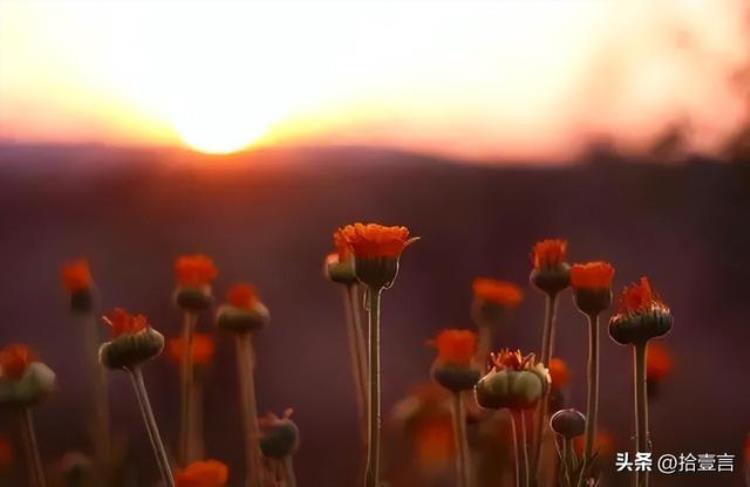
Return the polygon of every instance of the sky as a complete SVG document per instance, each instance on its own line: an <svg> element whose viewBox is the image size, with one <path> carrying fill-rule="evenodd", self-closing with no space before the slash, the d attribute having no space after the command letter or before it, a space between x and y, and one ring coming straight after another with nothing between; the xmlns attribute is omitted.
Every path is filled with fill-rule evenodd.
<svg viewBox="0 0 750 487"><path fill-rule="evenodd" d="M593 138L608 137L624 150L642 150L670 125L685 127L691 150L714 152L747 120L746 90L739 75L750 62L750 8L745 0L486 0L323 1L317 0L238 1L116 0L0 0L0 139L26 142L101 143L121 145L180 145L207 152L229 152L247 147L277 144L364 144L477 159L522 158L567 158L577 153Z"/></svg>

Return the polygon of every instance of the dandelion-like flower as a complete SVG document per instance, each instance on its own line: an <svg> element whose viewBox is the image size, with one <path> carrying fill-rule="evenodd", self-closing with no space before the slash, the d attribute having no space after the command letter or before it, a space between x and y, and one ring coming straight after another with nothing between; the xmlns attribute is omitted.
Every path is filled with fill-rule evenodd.
<svg viewBox="0 0 750 487"><path fill-rule="evenodd" d="M122 308L116 308L103 318L105 322L110 328L112 335L112 340L103 344L100 348L99 353L100 362L106 367L112 369L131 369L159 355L164 347L164 337L150 326L145 316L138 314L131 314Z"/></svg>
<svg viewBox="0 0 750 487"><path fill-rule="evenodd" d="M227 293L226 299L226 303L219 308L217 312L217 323L220 328L236 332L255 331L265 328L270 321L270 314L267 307L261 302L255 287L249 284L244 283L240 283L232 286Z"/></svg>
<svg viewBox="0 0 750 487"><path fill-rule="evenodd" d="M609 327L610 336L617 342L621 344L631 344L642 343L656 337L664 335L672 328L673 318L670 310L654 290L647 277L642 277L639 281L625 287L619 298L617 312L610 320Z"/></svg>
<svg viewBox="0 0 750 487"><path fill-rule="evenodd" d="M218 274L218 269L211 258L203 254L181 255L175 260L174 269L177 286L175 292L174 299L178 306L186 311L197 312L209 307L212 300L211 285Z"/></svg>
<svg viewBox="0 0 750 487"><path fill-rule="evenodd" d="M554 295L568 287L570 276L569 277L570 268L566 261L567 253L567 241L560 239L546 239L536 243L532 249L531 256L531 260L533 268L530 276L530 280L533 285L543 292L549 295Z"/></svg>
<svg viewBox="0 0 750 487"><path fill-rule="evenodd" d="M176 471L174 475L175 487L224 487L227 483L229 475L228 467L223 463L216 460L195 461L189 465L184 469Z"/></svg>
<svg viewBox="0 0 750 487"><path fill-rule="evenodd" d="M490 325L500 323L507 312L519 306L523 299L523 293L518 286L510 282L484 277L478 277L473 280L472 287L474 299L472 306L472 313L476 322L480 325Z"/></svg>
<svg viewBox="0 0 750 487"><path fill-rule="evenodd" d="M432 374L436 381L445 388L455 392L472 389L481 376L480 372L473 362L477 347L477 335L473 331L457 329L447 329L440 332L435 339L428 343L437 349L438 354L433 367Z"/></svg>
<svg viewBox="0 0 750 487"><path fill-rule="evenodd" d="M597 315L610 306L612 299L612 292L611 288L615 270L611 264L601 261L595 261L582 264L574 264L570 270L570 283L574 290L574 294L576 305L584 314L591 315Z"/></svg>
<svg viewBox="0 0 750 487"><path fill-rule="evenodd" d="M388 226L372 223L367 224L356 223L339 229L344 248L348 249L355 256L355 272L358 280L375 289L389 288L398 274L399 261L402 251L416 239L409 237L409 230L402 226Z"/></svg>

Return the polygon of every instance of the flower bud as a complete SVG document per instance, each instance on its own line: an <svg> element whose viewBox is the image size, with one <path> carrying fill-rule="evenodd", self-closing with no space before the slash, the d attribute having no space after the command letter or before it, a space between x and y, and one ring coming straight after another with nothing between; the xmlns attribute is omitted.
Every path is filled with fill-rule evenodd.
<svg viewBox="0 0 750 487"><path fill-rule="evenodd" d="M335 252L328 255L324 263L324 276L333 282L348 285L352 285L357 283L357 279L355 271L355 266L353 257L349 256L348 258L341 259L340 254Z"/></svg>
<svg viewBox="0 0 750 487"><path fill-rule="evenodd" d="M459 392L473 389L480 378L481 374L479 370L475 368L465 367L447 363L441 363L437 362L433 368L432 374L437 383L453 392Z"/></svg>
<svg viewBox="0 0 750 487"><path fill-rule="evenodd" d="M551 239L537 242L532 250L531 256L532 260L533 268L529 279L532 285L548 295L556 295L570 285L570 267L565 261L567 250L567 241L558 239Z"/></svg>
<svg viewBox="0 0 750 487"><path fill-rule="evenodd" d="M47 366L40 362L33 362L27 365L22 376L16 379L8 378L3 378L0 382L0 405L4 405L16 407L26 407L35 405L47 396L55 389L56 381L55 373Z"/></svg>
<svg viewBox="0 0 750 487"><path fill-rule="evenodd" d="M143 363L160 355L164 347L164 336L152 328L147 328L133 334L125 334L101 345L99 352L99 360L102 365L110 369L131 369Z"/></svg>
<svg viewBox="0 0 750 487"><path fill-rule="evenodd" d="M175 274L177 285L174 295L174 300L178 307L186 311L195 312L200 312L210 307L213 300L211 288L211 283L218 274L218 270L210 257L200 254L194 255L184 255L177 258L175 262Z"/></svg>
<svg viewBox="0 0 750 487"><path fill-rule="evenodd" d="M610 318L609 327L610 336L618 343L626 345L644 343L652 338L662 336L671 330L673 323L673 317L670 310L653 291L647 278L643 277L639 282L626 287L620 297L618 312Z"/></svg>
<svg viewBox="0 0 750 487"><path fill-rule="evenodd" d="M299 430L296 424L290 418L293 411L289 408L281 419L272 413L259 421L262 431L260 442L260 447L264 456L275 459L283 459L295 453L299 446Z"/></svg>
<svg viewBox="0 0 750 487"><path fill-rule="evenodd" d="M553 431L567 439L571 439L583 434L585 430L585 416L580 412L572 408L570 409L562 409L553 414L550 420L550 426Z"/></svg>
<svg viewBox="0 0 750 487"><path fill-rule="evenodd" d="M549 374L546 368L541 364L535 362L533 354L523 357L519 352L501 351L500 354L491 356L494 363L492 369L475 385L475 394L477 402L481 407L492 409L508 408L518 410L533 409L544 395L550 383Z"/></svg>
<svg viewBox="0 0 750 487"><path fill-rule="evenodd" d="M599 314L610 306L612 301L612 296L611 285L615 270L609 263L597 261L583 264L576 264L571 267L571 285L574 290L574 300L579 310L583 313L589 316L595 316Z"/></svg>
<svg viewBox="0 0 750 487"><path fill-rule="evenodd" d="M231 287L227 295L227 303L221 306L217 312L217 325L224 329L235 332L253 332L264 328L270 323L270 314L268 308L262 303L258 297L254 287L247 284L237 284Z"/></svg>
<svg viewBox="0 0 750 487"><path fill-rule="evenodd" d="M159 355L164 347L164 337L158 332L150 327L144 315L132 315L122 308L116 308L103 319L110 326L114 337L111 341L103 343L99 350L99 360L102 365L111 369L131 369Z"/></svg>

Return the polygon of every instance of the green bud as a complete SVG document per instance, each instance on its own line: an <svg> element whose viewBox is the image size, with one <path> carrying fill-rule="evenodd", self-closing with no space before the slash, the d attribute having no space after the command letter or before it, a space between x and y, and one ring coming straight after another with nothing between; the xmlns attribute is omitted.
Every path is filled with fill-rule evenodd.
<svg viewBox="0 0 750 487"><path fill-rule="evenodd" d="M470 366L463 366L445 363L436 362L432 371L432 375L436 382L445 388L453 392L459 392L473 389L476 384L479 380L481 376L479 370Z"/></svg>
<svg viewBox="0 0 750 487"><path fill-rule="evenodd" d="M553 414L550 420L550 426L553 431L567 439L570 439L582 435L585 430L585 424L586 420L584 415L580 412L572 408L560 410Z"/></svg>
<svg viewBox="0 0 750 487"><path fill-rule="evenodd" d="M102 344L99 350L99 360L102 365L110 369L131 369L145 362L158 356L162 352L164 345L164 336L152 328L147 328L133 334L124 334L106 343Z"/></svg>
<svg viewBox="0 0 750 487"><path fill-rule="evenodd" d="M26 407L35 405L48 395L54 390L56 383L56 377L54 372L47 366L40 362L32 362L26 369L23 376L19 379L15 380L5 379L0 381L0 405L18 407Z"/></svg>
<svg viewBox="0 0 750 487"><path fill-rule="evenodd" d="M260 440L260 447L264 456L275 459L282 459L291 455L298 449L299 443L299 429L293 421L287 418L283 418L275 421L264 429L263 434Z"/></svg>
<svg viewBox="0 0 750 487"><path fill-rule="evenodd" d="M199 312L208 309L211 305L213 301L212 291L210 286L206 285L201 287L179 286L175 291L174 296L174 300L177 306L181 309L192 312Z"/></svg>
<svg viewBox="0 0 750 487"><path fill-rule="evenodd" d="M340 261L337 254L330 254L327 258L324 264L324 275L333 282L349 285L356 284L357 282L354 259L350 258Z"/></svg>
<svg viewBox="0 0 750 487"><path fill-rule="evenodd" d="M494 369L479 380L475 387L475 394L477 402L481 407L491 409L509 408L518 410L534 408L544 394L546 385L539 371L503 369L498 371Z"/></svg>

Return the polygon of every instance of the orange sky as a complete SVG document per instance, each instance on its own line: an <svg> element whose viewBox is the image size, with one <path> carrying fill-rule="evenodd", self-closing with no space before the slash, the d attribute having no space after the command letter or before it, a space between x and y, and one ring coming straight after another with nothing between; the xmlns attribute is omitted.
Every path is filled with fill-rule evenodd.
<svg viewBox="0 0 750 487"><path fill-rule="evenodd" d="M747 6L744 0L654 0L338 1L295 0L255 1L98 0L89 2L58 0L0 0L0 137L25 141L103 142L119 144L180 144L211 151L228 151L252 144L295 143L375 144L473 158L516 157L566 157L576 152L590 135L611 133L623 147L638 147L670 123L689 121L693 147L712 151L745 117L739 90L728 81L750 55Z"/></svg>

